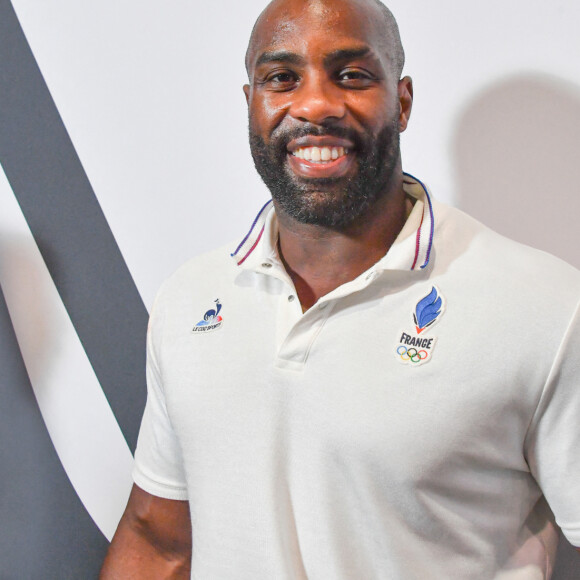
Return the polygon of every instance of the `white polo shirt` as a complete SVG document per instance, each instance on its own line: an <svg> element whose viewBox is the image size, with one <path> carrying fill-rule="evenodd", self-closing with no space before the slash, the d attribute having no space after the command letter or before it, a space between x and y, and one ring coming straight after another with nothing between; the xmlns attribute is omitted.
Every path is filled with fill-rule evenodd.
<svg viewBox="0 0 580 580"><path fill-rule="evenodd" d="M534 580L549 577L555 549L555 533L544 495L569 541L580 547L580 329L577 310L580 293L580 273L558 259L503 238L461 212L433 201L419 181L406 175L405 192L417 200L406 225L384 258L356 279L334 290L303 314L292 283L276 254L277 221L269 203L232 256L222 249L191 260L162 286L152 313L148 341L148 399L136 454L134 482L157 497L189 500L193 534L192 578L199 580L464 580Z"/></svg>

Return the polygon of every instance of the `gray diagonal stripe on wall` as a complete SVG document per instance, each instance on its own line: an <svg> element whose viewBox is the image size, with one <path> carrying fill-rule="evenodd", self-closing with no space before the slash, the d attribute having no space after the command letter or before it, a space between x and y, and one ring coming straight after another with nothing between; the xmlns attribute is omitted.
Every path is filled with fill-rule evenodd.
<svg viewBox="0 0 580 580"><path fill-rule="evenodd" d="M0 0L0 161L89 359L131 449L135 447L141 415L145 404L145 342L147 312L36 62L9 0Z"/></svg>
<svg viewBox="0 0 580 580"><path fill-rule="evenodd" d="M3 295L0 288L0 464L2 472L0 479L0 520L3 529L0 535L0 579L5 580L37 579L56 580L76 580L82 578L96 578L109 543L88 515L60 463L39 410L19 349Z"/></svg>

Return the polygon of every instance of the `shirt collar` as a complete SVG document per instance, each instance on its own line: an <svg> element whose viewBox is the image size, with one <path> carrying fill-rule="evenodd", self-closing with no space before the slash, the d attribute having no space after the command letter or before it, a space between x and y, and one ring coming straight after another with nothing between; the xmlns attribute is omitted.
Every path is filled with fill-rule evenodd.
<svg viewBox="0 0 580 580"><path fill-rule="evenodd" d="M403 188L406 194L415 200L414 206L403 228L387 253L376 265L377 269L421 270L427 267L431 256L435 224L432 199L427 187L418 179L405 172L403 182ZM254 269L268 262L279 261L277 252L278 226L272 200L269 200L260 210L249 231L231 255L237 265L247 269Z"/></svg>

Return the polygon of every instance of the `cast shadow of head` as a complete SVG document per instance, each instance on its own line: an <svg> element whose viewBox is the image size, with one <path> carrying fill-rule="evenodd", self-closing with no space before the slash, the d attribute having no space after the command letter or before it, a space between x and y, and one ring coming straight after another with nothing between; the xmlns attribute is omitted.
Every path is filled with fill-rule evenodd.
<svg viewBox="0 0 580 580"><path fill-rule="evenodd" d="M557 78L539 74L528 74L510 78L489 87L472 100L460 115L452 146L454 159L458 207L498 232L516 240L551 253L578 267L580 263L578 216L580 209L580 88Z"/></svg>

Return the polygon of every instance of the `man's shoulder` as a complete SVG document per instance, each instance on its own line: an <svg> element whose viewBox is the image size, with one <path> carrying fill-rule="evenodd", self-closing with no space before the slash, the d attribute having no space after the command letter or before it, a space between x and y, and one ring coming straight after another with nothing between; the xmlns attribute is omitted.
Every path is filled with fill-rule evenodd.
<svg viewBox="0 0 580 580"><path fill-rule="evenodd" d="M232 250L235 246L235 241L193 257L188 260L183 264L164 281L158 293L157 301L164 299L172 300L183 294L203 293L205 288L213 289L218 283L222 284L232 280L236 276L238 268L231 255Z"/></svg>
<svg viewBox="0 0 580 580"><path fill-rule="evenodd" d="M217 273L222 271L233 272L236 268L236 263L232 256L232 252L236 245L236 241L232 241L211 250L194 256L181 265L167 280L179 280L192 276L196 277L201 273Z"/></svg>
<svg viewBox="0 0 580 580"><path fill-rule="evenodd" d="M519 265L528 266L536 262L538 266L559 270L564 274L574 277L580 277L580 271L576 268L563 260L549 253L513 239L495 231L476 219L457 208L439 202L435 202L439 219L436 225L436 231L439 235L440 241L446 246L450 245L459 253L470 250L475 253L476 257L487 258L486 262L479 265L499 263L505 262L517 270Z"/></svg>
<svg viewBox="0 0 580 580"><path fill-rule="evenodd" d="M559 295L568 294L572 300L580 298L580 271L565 261L549 253L514 240L496 232L459 209L437 202L437 214L439 218L436 228L436 237L435 250L442 261L461 264L463 270L482 282L496 286L510 288L515 291L521 287L535 288L537 292L553 293L555 300Z"/></svg>

